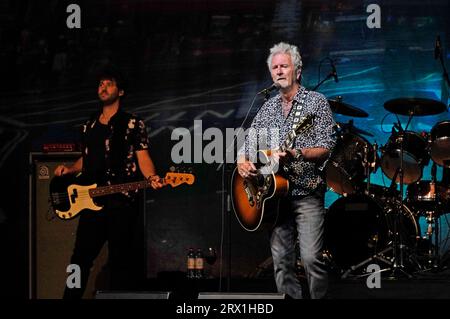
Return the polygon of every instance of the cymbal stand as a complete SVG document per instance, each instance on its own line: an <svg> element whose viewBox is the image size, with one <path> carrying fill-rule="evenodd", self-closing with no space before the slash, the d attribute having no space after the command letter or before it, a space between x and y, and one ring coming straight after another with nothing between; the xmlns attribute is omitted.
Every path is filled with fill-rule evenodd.
<svg viewBox="0 0 450 319"><path fill-rule="evenodd" d="M394 213L393 224L393 250L392 268L391 273L389 277L396 279L400 274L410 278L413 276L407 272L406 273L404 262L404 252L405 246L402 240L402 236L400 234L401 224L400 226L401 220L400 215L403 210L404 200L403 202L404 180L403 160L404 152L403 144L404 140L404 131L402 127L399 121L398 136L398 140L397 140L400 144L400 166L397 168L398 172L400 187L399 199L397 202L397 208ZM408 126L413 114L411 112L408 122ZM396 181L396 177L394 176L395 179L394 182Z"/></svg>
<svg viewBox="0 0 450 319"><path fill-rule="evenodd" d="M378 260L388 265L388 266L392 266L392 261L389 260L384 254L385 254L390 251L393 250L393 247L388 247L383 250L375 254L364 260L358 264L350 266L346 271L342 274L341 279L346 279L351 273L360 268L366 265L375 261L376 260ZM380 272L390 271L389 267L381 270Z"/></svg>
<svg viewBox="0 0 450 319"><path fill-rule="evenodd" d="M430 264L431 268L435 269L439 268L440 263L439 250L439 222L438 217L435 211L426 211L426 221L428 225L427 230L427 235L429 243L428 258L428 263ZM435 234L434 243L434 248L432 244L433 242L433 236L432 238L433 233ZM433 226L434 223L434 228Z"/></svg>
<svg viewBox="0 0 450 319"><path fill-rule="evenodd" d="M373 159L369 159L369 149L368 144L364 145L364 156L363 160L365 172L365 176L367 176L366 188L365 193L366 195L370 195L370 183L371 185L370 177L372 170L376 171L375 170L377 163L377 155L376 157L378 146L375 142L373 145Z"/></svg>
<svg viewBox="0 0 450 319"><path fill-rule="evenodd" d="M436 163L433 163L431 171L431 179L434 189L430 190L435 194L435 211L427 211L426 220L428 224L427 234L430 242L430 250L432 246L432 235L434 230L435 236L435 241L434 246L432 268L436 269L440 266L439 245L439 234L440 236L439 227L439 221L438 217L439 213L438 209L442 208L441 207L439 192L437 190L436 179L437 167ZM431 256L431 250L430 252L430 258ZM432 227L434 223L434 228Z"/></svg>
<svg viewBox="0 0 450 319"><path fill-rule="evenodd" d="M370 193L370 166L368 158L368 147L366 143L364 146L364 148L363 163L365 172L364 173L367 178L366 188L364 193L367 195Z"/></svg>

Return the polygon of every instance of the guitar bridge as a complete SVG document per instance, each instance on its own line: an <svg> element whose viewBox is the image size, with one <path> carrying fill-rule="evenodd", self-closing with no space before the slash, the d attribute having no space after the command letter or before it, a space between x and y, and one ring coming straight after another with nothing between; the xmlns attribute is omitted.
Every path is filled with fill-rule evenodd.
<svg viewBox="0 0 450 319"><path fill-rule="evenodd" d="M249 201L250 206L254 207L254 201L253 196L250 189L249 190L249 186L247 182L248 181L244 181L244 189L247 196L247 200Z"/></svg>

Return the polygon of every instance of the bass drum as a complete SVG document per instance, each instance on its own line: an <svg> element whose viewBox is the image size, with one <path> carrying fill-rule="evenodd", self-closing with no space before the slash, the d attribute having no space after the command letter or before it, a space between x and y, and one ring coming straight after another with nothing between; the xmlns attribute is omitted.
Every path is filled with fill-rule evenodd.
<svg viewBox="0 0 450 319"><path fill-rule="evenodd" d="M346 197L341 197L330 206L325 219L326 237L325 241L328 252L333 261L340 269L344 270L360 263L374 255L384 250L392 237L392 231L394 224L394 218L398 216L394 211L387 206L382 204L380 200L371 196L363 195L354 195ZM404 244L415 249L416 242L419 234L419 227L412 212L404 204L402 213L398 215L399 225L399 233Z"/></svg>

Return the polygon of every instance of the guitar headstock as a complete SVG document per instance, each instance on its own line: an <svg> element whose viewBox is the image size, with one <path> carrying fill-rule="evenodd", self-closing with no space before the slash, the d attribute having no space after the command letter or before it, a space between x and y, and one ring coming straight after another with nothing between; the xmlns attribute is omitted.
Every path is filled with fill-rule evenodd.
<svg viewBox="0 0 450 319"><path fill-rule="evenodd" d="M193 184L195 180L195 176L193 174L187 173L169 172L165 174L164 183L168 184L174 187L184 184L192 185Z"/></svg>

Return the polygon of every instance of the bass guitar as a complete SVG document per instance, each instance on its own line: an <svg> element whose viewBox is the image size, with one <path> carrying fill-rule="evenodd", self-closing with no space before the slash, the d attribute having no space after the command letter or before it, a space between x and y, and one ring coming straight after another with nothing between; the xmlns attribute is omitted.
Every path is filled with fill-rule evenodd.
<svg viewBox="0 0 450 319"><path fill-rule="evenodd" d="M150 182L146 180L106 186L97 186L97 184L84 185L82 179L71 175L64 175L62 176L55 176L50 183L50 201L56 215L60 218L65 220L74 218L82 211L86 209L94 211L102 210L103 206L97 205L94 201L95 198L102 196L138 190L150 187ZM169 172L161 181L164 185L168 185L175 187L184 184L192 185L195 179L194 175L185 173L179 173Z"/></svg>

